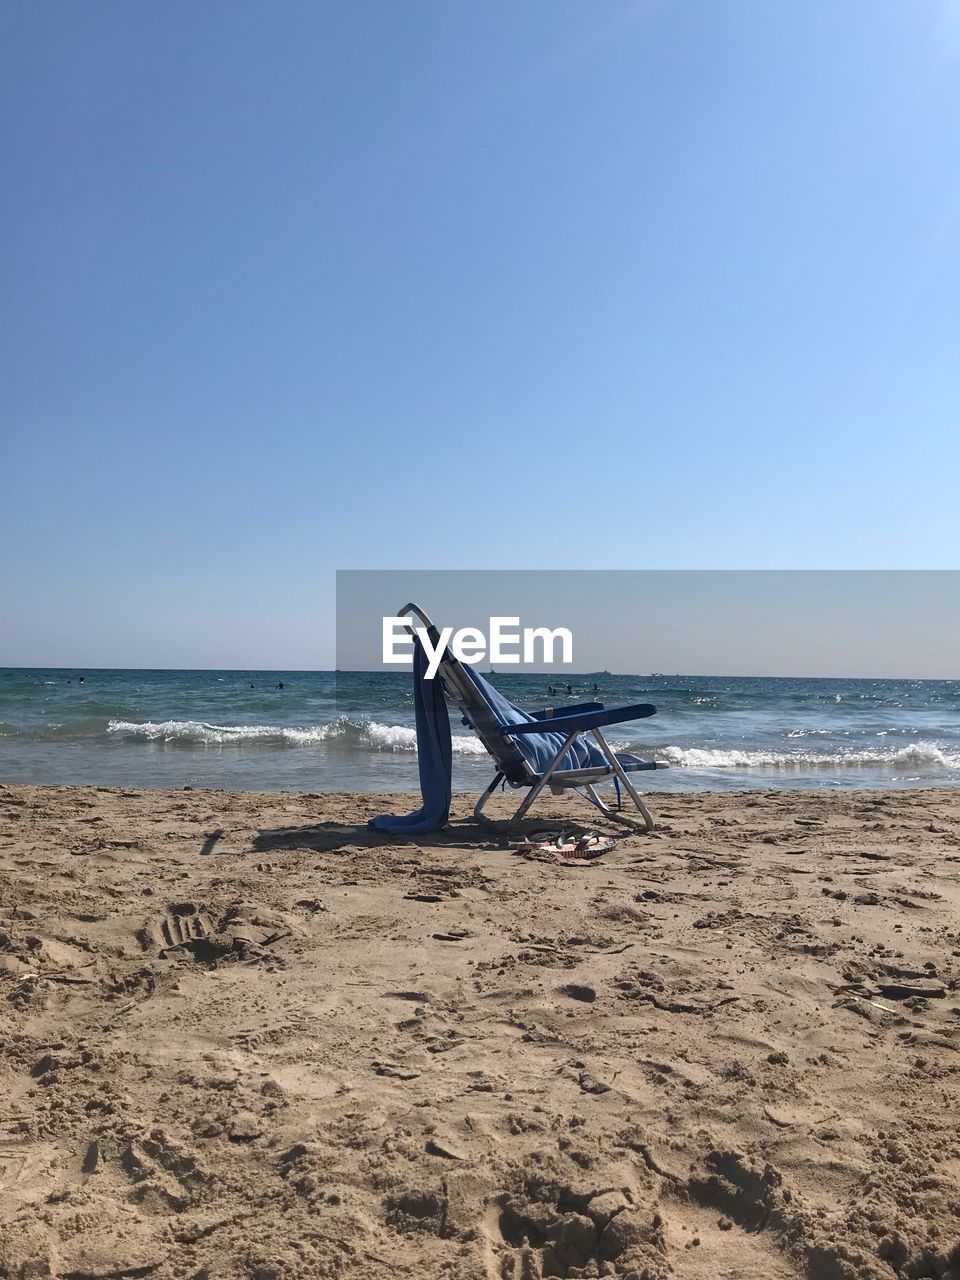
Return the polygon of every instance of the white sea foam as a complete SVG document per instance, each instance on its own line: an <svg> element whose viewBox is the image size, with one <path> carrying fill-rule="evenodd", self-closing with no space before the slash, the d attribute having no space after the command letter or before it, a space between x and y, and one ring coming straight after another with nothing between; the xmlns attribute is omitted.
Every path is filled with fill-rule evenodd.
<svg viewBox="0 0 960 1280"><path fill-rule="evenodd" d="M831 752L773 751L734 749L722 750L670 746L652 751L652 756L676 768L696 770L732 769L739 770L764 769L785 770L882 768L928 770L944 769L953 770L960 769L960 753L946 751L931 742L916 742L896 750L855 750Z"/></svg>
<svg viewBox="0 0 960 1280"><path fill-rule="evenodd" d="M396 753L417 751L416 728L341 717L331 722L311 726L245 725L220 725L191 720L145 721L110 720L107 732L118 737L175 745L308 747L323 744L357 750ZM945 750L933 742L919 741L897 749L842 749L837 751L729 749L665 746L639 752L679 770L787 771L879 769L929 772L960 769L960 752ZM482 756L486 749L473 735L453 734L453 752L467 756ZM618 750L636 750L636 744L615 743Z"/></svg>
<svg viewBox="0 0 960 1280"><path fill-rule="evenodd" d="M272 725L219 725L190 720L177 720L137 722L122 720L109 720L108 733L122 737L172 744L214 746L256 744L263 745L310 746L323 743L386 752L415 752L417 748L416 730L410 726L389 725L367 720L352 721L344 716L334 721L314 726L293 727ZM455 734L452 739L454 752L466 755L483 754L484 748L475 737Z"/></svg>

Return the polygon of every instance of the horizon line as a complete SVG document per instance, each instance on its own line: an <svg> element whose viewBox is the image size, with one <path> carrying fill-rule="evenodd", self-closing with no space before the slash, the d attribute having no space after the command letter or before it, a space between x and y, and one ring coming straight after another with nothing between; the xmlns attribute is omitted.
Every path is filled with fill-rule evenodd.
<svg viewBox="0 0 960 1280"><path fill-rule="evenodd" d="M475 668L482 675L506 676L537 675L578 679L589 676L606 675L613 678L654 679L724 679L857 681L960 682L960 676L857 675L737 674L718 672L611 672L606 669L580 672L531 669L509 671L483 670ZM408 676L411 670L315 668L223 667L53 666L0 665L0 671L31 671L68 672L82 675L88 672L111 672L178 673L221 672L234 674L363 675L385 675Z"/></svg>

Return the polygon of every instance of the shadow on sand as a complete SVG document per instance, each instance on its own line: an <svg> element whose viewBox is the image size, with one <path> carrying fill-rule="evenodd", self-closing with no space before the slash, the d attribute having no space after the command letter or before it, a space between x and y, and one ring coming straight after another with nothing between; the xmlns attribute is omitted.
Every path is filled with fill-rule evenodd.
<svg viewBox="0 0 960 1280"><path fill-rule="evenodd" d="M258 853L305 850L317 853L335 853L348 850L408 847L427 849L493 850L502 852L525 838L554 837L562 831L578 836L596 830L587 821L527 818L509 835L491 829L471 817L456 820L437 830L407 834L391 834L365 824L323 822L302 826L288 826L261 829L251 846L252 851ZM619 840L626 837L620 829L616 834Z"/></svg>
<svg viewBox="0 0 960 1280"><path fill-rule="evenodd" d="M305 850L323 853L333 853L350 850L407 847L430 849L483 849L504 850L512 841L479 825L473 820L455 822L438 830L409 834L391 834L366 825L326 822L294 827L290 826L262 829L252 843L252 851L259 853Z"/></svg>

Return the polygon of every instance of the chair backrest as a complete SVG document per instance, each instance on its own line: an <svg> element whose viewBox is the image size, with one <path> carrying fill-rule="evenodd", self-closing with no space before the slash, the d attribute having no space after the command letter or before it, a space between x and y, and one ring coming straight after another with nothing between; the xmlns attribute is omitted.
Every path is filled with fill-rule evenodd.
<svg viewBox="0 0 960 1280"><path fill-rule="evenodd" d="M502 725L476 683L464 666L448 649L444 648L438 671L445 693L458 707L508 782L521 786L530 785L536 779L536 774L515 740L501 734ZM427 631L432 647L438 646L440 638L437 628L423 610L414 603L409 603L397 613L402 617L413 613L420 619Z"/></svg>

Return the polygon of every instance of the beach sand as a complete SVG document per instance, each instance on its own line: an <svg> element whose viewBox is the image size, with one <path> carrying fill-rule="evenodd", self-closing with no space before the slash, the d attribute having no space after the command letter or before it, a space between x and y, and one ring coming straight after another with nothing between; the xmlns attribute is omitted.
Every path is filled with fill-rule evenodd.
<svg viewBox="0 0 960 1280"><path fill-rule="evenodd" d="M468 822L471 798L457 797L452 828L417 840L382 837L363 826L373 813L411 808L411 797L0 786L0 1276L233 1279L445 1277L449 1280L532 1280L544 1276L855 1280L960 1276L960 793L948 791L654 795L660 828L587 865L515 853ZM574 800L540 805L543 816L591 815Z"/></svg>

